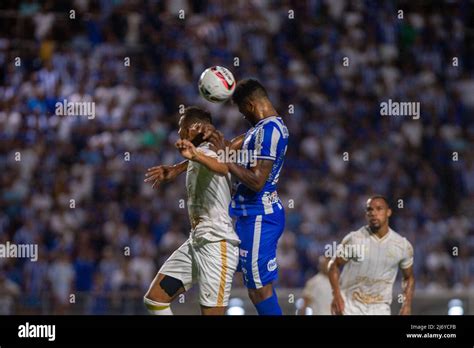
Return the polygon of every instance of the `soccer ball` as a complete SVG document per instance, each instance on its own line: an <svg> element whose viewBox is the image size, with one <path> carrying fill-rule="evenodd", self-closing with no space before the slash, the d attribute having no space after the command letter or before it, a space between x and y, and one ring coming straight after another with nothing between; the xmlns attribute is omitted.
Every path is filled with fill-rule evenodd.
<svg viewBox="0 0 474 348"><path fill-rule="evenodd" d="M232 96L233 92L234 92L236 83L233 75L227 68L220 66L215 66L208 68L201 74L198 85L199 93L207 100L214 103L219 103L223 102Z"/></svg>

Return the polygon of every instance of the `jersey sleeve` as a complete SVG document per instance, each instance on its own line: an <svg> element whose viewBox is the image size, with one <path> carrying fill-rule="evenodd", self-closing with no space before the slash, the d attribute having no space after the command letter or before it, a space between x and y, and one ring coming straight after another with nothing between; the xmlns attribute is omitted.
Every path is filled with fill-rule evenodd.
<svg viewBox="0 0 474 348"><path fill-rule="evenodd" d="M203 146L202 147L198 147L197 150L198 151L209 157L216 158L218 158L218 156L216 152L207 147Z"/></svg>
<svg viewBox="0 0 474 348"><path fill-rule="evenodd" d="M403 252L403 257L399 264L400 268L402 269L406 269L413 265L414 257L414 253L413 248L410 242L405 238L405 244Z"/></svg>
<svg viewBox="0 0 474 348"><path fill-rule="evenodd" d="M254 150L255 148L255 156L257 159L276 160L277 156L277 151L279 147L279 144L282 139L281 134L277 126L273 122L269 122L262 127L257 131L254 139L255 143Z"/></svg>

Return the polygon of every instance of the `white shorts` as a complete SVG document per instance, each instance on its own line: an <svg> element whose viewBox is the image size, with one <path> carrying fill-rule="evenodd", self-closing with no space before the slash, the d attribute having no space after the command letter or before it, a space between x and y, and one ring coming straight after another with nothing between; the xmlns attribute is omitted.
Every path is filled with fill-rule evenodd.
<svg viewBox="0 0 474 348"><path fill-rule="evenodd" d="M391 309L389 304L385 303L364 303L350 299L347 299L343 293L344 305L344 315L391 315Z"/></svg>
<svg viewBox="0 0 474 348"><path fill-rule="evenodd" d="M189 239L181 246L168 258L159 271L159 273L181 280L186 291L190 289L194 284L198 283L200 291L199 300L201 305L209 307L220 307L227 306L230 294L233 276L236 271L238 263L239 247L231 244L227 241L209 242L198 244L193 243L191 239Z"/></svg>

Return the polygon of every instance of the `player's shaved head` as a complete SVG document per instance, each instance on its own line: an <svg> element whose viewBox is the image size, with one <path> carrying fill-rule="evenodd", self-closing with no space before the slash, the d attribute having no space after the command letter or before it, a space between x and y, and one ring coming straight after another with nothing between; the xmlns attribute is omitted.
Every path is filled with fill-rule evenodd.
<svg viewBox="0 0 474 348"><path fill-rule="evenodd" d="M261 83L254 79L245 79L238 82L234 92L232 96L232 101L239 106L248 101L258 99L264 98L268 98L268 94L267 94L266 90Z"/></svg>
<svg viewBox="0 0 474 348"><path fill-rule="evenodd" d="M391 209L390 204L388 200L385 196L381 195L374 195L370 197L369 198L367 201L367 206L369 206L371 201L376 200L382 200L385 204L388 209Z"/></svg>
<svg viewBox="0 0 474 348"><path fill-rule="evenodd" d="M276 115L277 113L270 101L267 92L261 83L254 79L244 79L238 83L232 97L233 103L237 105L240 112L244 117L248 121L253 125L259 122L262 118L272 115Z"/></svg>

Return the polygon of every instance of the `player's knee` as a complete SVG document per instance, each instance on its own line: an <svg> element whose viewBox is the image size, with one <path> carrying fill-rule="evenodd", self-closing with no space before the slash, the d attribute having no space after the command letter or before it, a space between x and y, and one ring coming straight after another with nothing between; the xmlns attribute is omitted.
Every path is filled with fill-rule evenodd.
<svg viewBox="0 0 474 348"><path fill-rule="evenodd" d="M173 314L170 307L170 303L174 297L183 287L183 283L179 280L175 278L168 276L164 275L163 277L160 277L158 282L153 284L153 285L144 296L144 304L150 314L157 315L171 315Z"/></svg>

